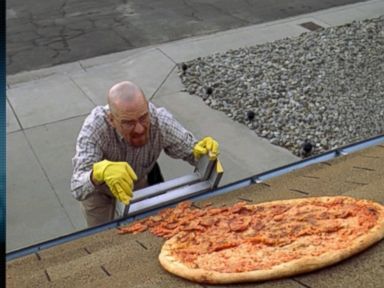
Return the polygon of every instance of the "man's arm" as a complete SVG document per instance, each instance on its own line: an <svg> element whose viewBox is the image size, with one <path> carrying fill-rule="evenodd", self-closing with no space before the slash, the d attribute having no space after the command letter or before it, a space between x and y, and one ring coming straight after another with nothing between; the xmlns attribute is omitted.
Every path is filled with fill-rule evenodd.
<svg viewBox="0 0 384 288"><path fill-rule="evenodd" d="M219 145L212 137L206 137L199 141L194 136L191 132L186 129L164 108L158 108L157 111L160 122L160 126L162 130L163 138L165 143L164 148L165 153L173 158L182 159L188 162L192 165L195 165L197 161L202 155L207 154L211 159L215 159L219 152Z"/></svg>
<svg viewBox="0 0 384 288"><path fill-rule="evenodd" d="M76 154L72 160L74 169L71 181L71 190L74 197L78 200L82 201L91 193L97 192L98 188L105 189L109 188L112 194L121 202L128 204L132 197L133 183L138 179L134 171L127 162L110 161L105 158L106 149L118 149L112 145L111 135L107 133L109 126L101 109L95 109L87 118L78 136L76 147Z"/></svg>
<svg viewBox="0 0 384 288"><path fill-rule="evenodd" d="M193 153L193 149L194 145L198 142L192 133L186 129L174 118L172 114L168 112L165 108L157 108L157 116L159 120L158 124L161 130L164 145L164 152L169 156L176 159L181 159L188 162L192 165L196 165L196 160Z"/></svg>
<svg viewBox="0 0 384 288"><path fill-rule="evenodd" d="M81 201L85 199L89 194L94 192L96 188L96 182L92 182L92 172L93 164L101 160L103 156L101 149L97 143L93 138L93 134L88 132L92 131L89 126L85 124L81 130L79 136L77 140L76 149L76 153L72 160L73 168L73 174L71 180L71 191L74 198Z"/></svg>

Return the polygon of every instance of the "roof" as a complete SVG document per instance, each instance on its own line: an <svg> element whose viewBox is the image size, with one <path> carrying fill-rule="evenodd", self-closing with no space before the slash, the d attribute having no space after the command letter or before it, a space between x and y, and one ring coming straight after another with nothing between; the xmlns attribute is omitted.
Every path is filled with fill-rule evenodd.
<svg viewBox="0 0 384 288"><path fill-rule="evenodd" d="M163 270L157 259L164 240L146 232L134 235L129 234L119 235L115 228L59 245L19 258L7 262L6 271L7 287L141 287L210 287L182 279ZM311 165L269 180L194 203L197 207L205 202L213 202L215 206L230 205L243 200L255 203L284 199L332 195L346 195L373 200L384 204L384 145L378 145L345 156L341 156L329 161ZM330 267L295 277L261 283L259 287L380 287L384 281L383 265L384 253L384 241L381 241L361 253ZM241 284L240 287L253 287L253 284ZM227 285L224 287L239 287L239 285Z"/></svg>

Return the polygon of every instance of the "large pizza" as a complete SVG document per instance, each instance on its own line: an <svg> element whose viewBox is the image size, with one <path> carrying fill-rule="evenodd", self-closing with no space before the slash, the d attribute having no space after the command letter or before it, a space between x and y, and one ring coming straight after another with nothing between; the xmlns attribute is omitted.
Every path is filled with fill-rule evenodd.
<svg viewBox="0 0 384 288"><path fill-rule="evenodd" d="M168 239L163 245L159 258L161 265L169 272L190 280L203 283L227 283L260 281L290 276L315 270L338 262L367 248L384 237L384 206L373 201L342 196L318 197L275 201L253 205L241 202L229 207L209 207L200 208L191 206L191 202L184 202L173 208L168 208L153 216L125 228L120 228L120 233L137 233L148 229L156 235Z"/></svg>

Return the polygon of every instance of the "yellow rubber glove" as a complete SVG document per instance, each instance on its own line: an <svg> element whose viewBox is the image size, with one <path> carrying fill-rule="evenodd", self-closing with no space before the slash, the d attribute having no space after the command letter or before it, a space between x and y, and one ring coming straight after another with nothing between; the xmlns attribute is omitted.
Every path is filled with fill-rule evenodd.
<svg viewBox="0 0 384 288"><path fill-rule="evenodd" d="M205 137L196 144L193 149L193 153L196 159L198 159L203 155L209 154L208 155L210 159L211 160L215 160L217 157L219 153L219 145L217 141L216 141L211 137Z"/></svg>
<svg viewBox="0 0 384 288"><path fill-rule="evenodd" d="M133 181L137 181L137 177L134 171L127 162L114 162L107 160L103 160L99 162L93 164L93 172L92 176L93 180L99 184L106 183L110 190L117 199L118 200L127 205L130 201L133 195Z"/></svg>

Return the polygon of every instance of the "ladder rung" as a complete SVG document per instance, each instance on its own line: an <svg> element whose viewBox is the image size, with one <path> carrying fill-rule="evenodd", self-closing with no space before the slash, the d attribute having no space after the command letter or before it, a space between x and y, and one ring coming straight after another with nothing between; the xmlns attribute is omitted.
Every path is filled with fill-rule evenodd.
<svg viewBox="0 0 384 288"><path fill-rule="evenodd" d="M203 181L192 185L179 188L157 196L134 203L130 205L128 215L125 211L128 211L128 207L127 205L123 216L131 216L151 210L162 206L171 204L182 200L190 197L196 195L207 192L211 189L211 184L207 181Z"/></svg>
<svg viewBox="0 0 384 288"><path fill-rule="evenodd" d="M175 189L182 186L193 184L199 181L200 181L200 176L196 173L192 173L194 174L191 174L180 177L161 183L151 186L144 188L134 192L134 195L131 201L131 203L135 203L136 202L141 201L147 198L162 194L172 189Z"/></svg>

